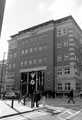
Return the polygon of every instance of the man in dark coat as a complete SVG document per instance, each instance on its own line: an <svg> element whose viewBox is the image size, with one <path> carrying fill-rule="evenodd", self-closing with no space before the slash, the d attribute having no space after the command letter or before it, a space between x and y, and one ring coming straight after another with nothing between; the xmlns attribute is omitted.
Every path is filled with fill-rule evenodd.
<svg viewBox="0 0 82 120"><path fill-rule="evenodd" d="M69 98L68 102L69 104L71 100L74 104L75 103L74 98L73 89L72 89L69 94Z"/></svg>
<svg viewBox="0 0 82 120"><path fill-rule="evenodd" d="M35 91L34 94L34 102L36 103L36 107L39 107L39 102L38 104L39 100L40 102L41 96L39 91Z"/></svg>

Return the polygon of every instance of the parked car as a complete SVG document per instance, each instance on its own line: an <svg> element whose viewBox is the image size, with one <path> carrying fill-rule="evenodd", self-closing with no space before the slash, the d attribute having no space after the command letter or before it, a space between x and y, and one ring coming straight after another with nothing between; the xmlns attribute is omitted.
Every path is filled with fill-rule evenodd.
<svg viewBox="0 0 82 120"><path fill-rule="evenodd" d="M11 98L15 99L19 99L19 94L17 94L14 92L6 92L5 96L3 97L6 99L13 99Z"/></svg>

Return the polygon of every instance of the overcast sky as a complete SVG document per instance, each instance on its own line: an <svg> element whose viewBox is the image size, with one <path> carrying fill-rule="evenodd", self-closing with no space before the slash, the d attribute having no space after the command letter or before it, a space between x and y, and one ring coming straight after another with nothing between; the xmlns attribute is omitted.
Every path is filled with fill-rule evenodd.
<svg viewBox="0 0 82 120"><path fill-rule="evenodd" d="M22 30L26 29L33 26L53 19L56 20L60 18L65 17L69 15L72 15L76 21L77 23L80 27L82 30L82 0L6 0L6 6L4 16L3 22L2 33L0 43L1 47L0 48L0 60L3 59L3 53L8 51L8 45L7 40L11 39L10 38L9 36L13 35L17 33Z"/></svg>

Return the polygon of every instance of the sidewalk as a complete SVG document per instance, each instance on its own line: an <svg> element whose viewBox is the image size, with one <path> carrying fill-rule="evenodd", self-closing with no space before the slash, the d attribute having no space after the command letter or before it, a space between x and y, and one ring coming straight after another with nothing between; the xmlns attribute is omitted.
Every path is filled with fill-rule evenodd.
<svg viewBox="0 0 82 120"><path fill-rule="evenodd" d="M31 108L18 103L18 101L14 101L14 105L12 109L11 106L11 101L4 101L0 100L0 118L3 118L7 116L10 116L23 113L28 112L34 111L33 110L32 108Z"/></svg>

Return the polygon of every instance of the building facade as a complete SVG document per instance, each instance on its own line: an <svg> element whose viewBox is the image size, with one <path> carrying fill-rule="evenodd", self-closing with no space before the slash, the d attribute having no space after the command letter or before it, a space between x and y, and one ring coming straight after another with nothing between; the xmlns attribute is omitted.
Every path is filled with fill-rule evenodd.
<svg viewBox="0 0 82 120"><path fill-rule="evenodd" d="M4 12L6 0L0 0L0 34L1 36L1 31L3 20Z"/></svg>
<svg viewBox="0 0 82 120"><path fill-rule="evenodd" d="M21 87L22 90L22 94L27 93L29 93L29 83L34 85L34 90L50 91L58 93L62 93L63 92L67 93L72 88L77 91L81 89L82 85L82 36L82 32L80 28L75 21L72 16L69 16L55 21L53 20L49 21L33 27L27 29L19 32L19 33L12 36L10 40L8 40L9 45L8 56L8 74L9 74L7 79L11 79L10 80L14 85L14 89L15 91L19 91ZM22 87L20 83L23 83ZM23 84L25 83L27 83L27 84Z"/></svg>

